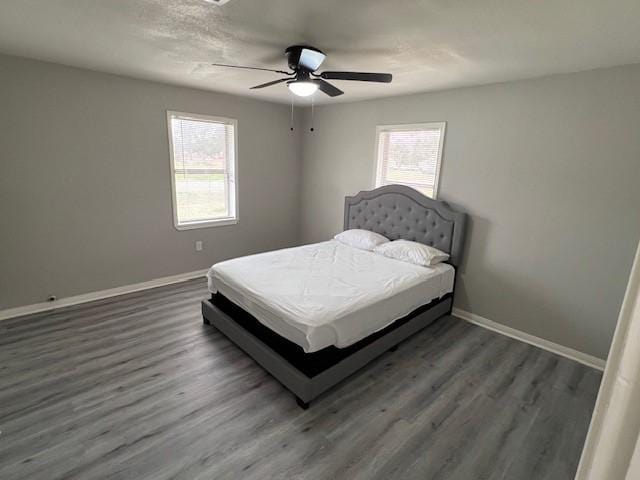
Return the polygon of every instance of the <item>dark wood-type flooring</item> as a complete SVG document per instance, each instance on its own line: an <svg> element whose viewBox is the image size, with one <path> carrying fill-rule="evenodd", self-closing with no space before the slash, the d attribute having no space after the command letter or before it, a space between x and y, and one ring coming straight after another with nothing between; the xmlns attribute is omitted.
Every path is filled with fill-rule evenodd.
<svg viewBox="0 0 640 480"><path fill-rule="evenodd" d="M571 480L576 469L601 376L599 371L449 316L441 319L312 403L305 412L296 405L292 395L217 331L202 324L199 301L207 296L205 281L197 280L17 319L0 322L0 479L262 479L328 479Z"/></svg>

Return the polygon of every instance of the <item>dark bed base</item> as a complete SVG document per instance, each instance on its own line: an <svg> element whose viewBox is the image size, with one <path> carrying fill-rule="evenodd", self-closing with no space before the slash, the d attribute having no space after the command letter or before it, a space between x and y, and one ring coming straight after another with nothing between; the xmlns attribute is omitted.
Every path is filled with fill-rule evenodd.
<svg viewBox="0 0 640 480"><path fill-rule="evenodd" d="M214 294L211 299L201 302L204 324L213 325L244 351L295 395L299 406L306 409L310 401L388 350L395 350L400 342L451 311L452 295L448 294L441 298L419 308L385 328L348 347L341 349L331 346L316 352L305 353L300 346L277 334L257 321L253 316L220 294Z"/></svg>

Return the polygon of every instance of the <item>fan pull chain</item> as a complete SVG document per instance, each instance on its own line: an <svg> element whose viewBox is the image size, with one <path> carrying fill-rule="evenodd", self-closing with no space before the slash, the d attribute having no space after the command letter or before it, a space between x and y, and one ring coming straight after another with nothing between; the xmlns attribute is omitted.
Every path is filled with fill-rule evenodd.
<svg viewBox="0 0 640 480"><path fill-rule="evenodd" d="M310 131L313 132L314 132L314 95L312 95L311 98L311 124Z"/></svg>
<svg viewBox="0 0 640 480"><path fill-rule="evenodd" d="M290 131L294 131L294 100L295 100L293 95L290 95L291 101L291 106L290 125Z"/></svg>

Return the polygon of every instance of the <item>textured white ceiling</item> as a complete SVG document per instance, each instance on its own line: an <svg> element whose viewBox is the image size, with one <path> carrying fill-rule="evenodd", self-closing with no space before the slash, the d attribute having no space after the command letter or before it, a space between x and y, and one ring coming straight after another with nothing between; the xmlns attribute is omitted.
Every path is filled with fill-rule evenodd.
<svg viewBox="0 0 640 480"><path fill-rule="evenodd" d="M277 74L211 67L210 62L243 64L283 69L286 65L282 52L289 44L308 43L324 50L328 56L323 69L391 72L395 76L392 85L334 81L346 94L333 100L316 93L316 102L346 101L502 81L640 62L640 0L317 0L233 0L221 7L201 0L1 0L0 5L0 52L97 70L283 102L291 101L285 85L249 92L250 86L278 78Z"/></svg>

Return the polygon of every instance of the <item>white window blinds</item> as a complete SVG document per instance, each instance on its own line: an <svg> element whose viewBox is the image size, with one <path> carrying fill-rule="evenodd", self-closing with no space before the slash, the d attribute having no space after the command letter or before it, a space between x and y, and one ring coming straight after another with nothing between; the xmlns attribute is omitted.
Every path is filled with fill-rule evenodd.
<svg viewBox="0 0 640 480"><path fill-rule="evenodd" d="M377 154L376 187L391 184L402 184L412 187L430 197L436 198L445 128L445 123L431 123L427 124L391 126L380 126L377 130Z"/></svg>
<svg viewBox="0 0 640 480"><path fill-rule="evenodd" d="M172 112L168 112L169 131L171 147L171 167L173 194L174 222L177 228L195 228L223 224L235 223L237 219L236 190L236 120Z"/></svg>

